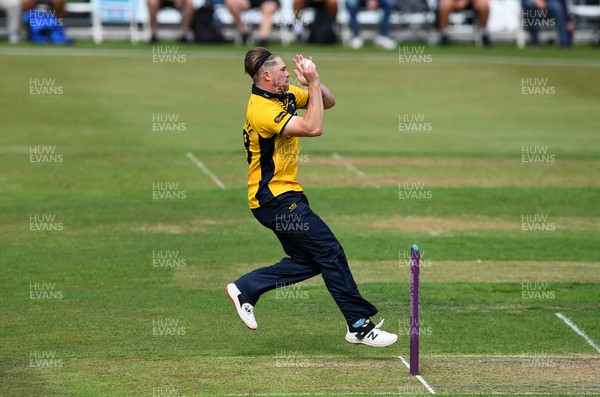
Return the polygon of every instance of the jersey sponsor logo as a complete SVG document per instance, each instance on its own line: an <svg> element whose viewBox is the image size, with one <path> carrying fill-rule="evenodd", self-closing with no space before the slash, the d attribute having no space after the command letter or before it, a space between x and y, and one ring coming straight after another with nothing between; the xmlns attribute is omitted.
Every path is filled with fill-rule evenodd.
<svg viewBox="0 0 600 397"><path fill-rule="evenodd" d="M274 118L274 122L279 123L281 122L287 113L288 112L281 112Z"/></svg>
<svg viewBox="0 0 600 397"><path fill-rule="evenodd" d="M291 204L289 207L289 211L292 212L297 208L297 204L295 203Z"/></svg>

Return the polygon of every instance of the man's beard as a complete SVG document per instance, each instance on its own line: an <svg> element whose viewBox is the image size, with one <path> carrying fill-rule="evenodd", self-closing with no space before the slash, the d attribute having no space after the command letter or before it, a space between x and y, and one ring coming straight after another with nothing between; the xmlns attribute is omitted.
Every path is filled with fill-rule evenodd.
<svg viewBox="0 0 600 397"><path fill-rule="evenodd" d="M285 84L281 85L283 86L276 87L276 93L282 95L280 94L285 94L288 92L289 88L289 83Z"/></svg>

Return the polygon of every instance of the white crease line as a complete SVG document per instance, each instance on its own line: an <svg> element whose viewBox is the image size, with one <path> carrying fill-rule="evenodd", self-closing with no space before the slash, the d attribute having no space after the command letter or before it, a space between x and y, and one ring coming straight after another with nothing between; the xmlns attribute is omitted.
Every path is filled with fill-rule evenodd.
<svg viewBox="0 0 600 397"><path fill-rule="evenodd" d="M406 395L414 397L415 393L385 392L305 392L301 393L252 393L230 394L225 394L225 396L233 396L237 397L252 396L300 396L344 395ZM450 393L453 395L467 395L471 396L478 395L524 395L531 395L570 396L579 396L598 395L595 393L561 393L561 394L549 392L511 392L499 391L495 392L487 391L485 393L463 392L458 393L454 392Z"/></svg>
<svg viewBox="0 0 600 397"><path fill-rule="evenodd" d="M344 160L339 154L333 152L332 157L335 159L343 163L352 172L363 178L367 178L367 175L363 172L359 170L350 163ZM379 188L381 186L378 184L374 184L375 187Z"/></svg>
<svg viewBox="0 0 600 397"><path fill-rule="evenodd" d="M425 357L432 358L478 358L482 359L489 358L531 358L531 355L523 354L430 354ZM543 357L550 358L575 359L596 359L599 357L595 355L583 354L575 354L571 355L547 355Z"/></svg>
<svg viewBox="0 0 600 397"><path fill-rule="evenodd" d="M591 346L597 351L600 353L600 347L590 338L581 330L567 317L558 311L555 315L561 319L578 334L584 338L588 343Z"/></svg>
<svg viewBox="0 0 600 397"><path fill-rule="evenodd" d="M358 175L363 178L366 178L366 174L361 171L357 169L351 164L343 160L337 153L333 153L332 156L336 160L344 162L344 163L347 167L350 170Z"/></svg>
<svg viewBox="0 0 600 397"><path fill-rule="evenodd" d="M225 186L218 177L211 172L202 162L195 157L192 153L188 152L187 157L193 162L207 175L222 189L224 190L226 188Z"/></svg>
<svg viewBox="0 0 600 397"><path fill-rule="evenodd" d="M341 395L356 395L358 396L365 395L369 396L374 395L397 395L402 394L397 392L303 392L299 393L261 393L253 394L255 393L232 394L226 394L226 396L235 396L239 397L246 396L304 396Z"/></svg>
<svg viewBox="0 0 600 397"><path fill-rule="evenodd" d="M312 355L302 355L303 358L318 359L333 359L337 358L346 359L350 359L354 360L359 359L382 359L382 356L371 356L349 355ZM205 356L206 358L215 359L272 359L277 357L273 355L253 356L249 355L247 356L227 356L213 357ZM395 359L397 356L386 356L383 358Z"/></svg>
<svg viewBox="0 0 600 397"><path fill-rule="evenodd" d="M436 393L432 387L419 375L414 376L424 385L431 394L436 394ZM410 371L410 366L408 362L401 356L398 357L401 359L401 360Z"/></svg>
<svg viewBox="0 0 600 397"><path fill-rule="evenodd" d="M540 392L509 392L501 391L495 392L485 391L485 393L477 392L461 392L459 393L453 392L449 394L454 395L467 395L471 396L478 395L540 395L563 396L577 396L598 395L595 393L564 393Z"/></svg>
<svg viewBox="0 0 600 397"><path fill-rule="evenodd" d="M425 357L429 359L465 359L469 358L480 359L507 358L532 358L532 355L518 354L508 354L504 355L500 354L428 354L426 355L420 355L420 357ZM302 355L302 357L312 359L350 359L354 360L365 359L381 359L382 356L343 355L324 355L318 354L312 355ZM202 356L201 357L220 360L245 360L249 359L253 360L262 359L272 359L276 357L272 355L249 355L247 356L220 356L216 357ZM598 355L583 354L585 355L545 355L544 358L569 359L598 359ZM390 359L398 357L396 356L385 356Z"/></svg>

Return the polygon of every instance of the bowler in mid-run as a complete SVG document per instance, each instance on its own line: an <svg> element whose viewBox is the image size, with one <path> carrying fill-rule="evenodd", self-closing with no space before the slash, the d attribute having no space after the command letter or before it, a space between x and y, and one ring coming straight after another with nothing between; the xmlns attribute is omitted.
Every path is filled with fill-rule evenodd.
<svg viewBox="0 0 600 397"><path fill-rule="evenodd" d="M390 346L397 341L398 336L380 329L383 321L376 325L370 318L378 312L377 308L361 296L351 273L343 248L325 222L311 210L301 185L296 179L298 167L299 137L316 137L322 135L324 110L335 106L335 98L331 91L321 83L315 63L298 54L293 60L297 80L309 90L289 84L290 74L281 58L263 47L256 47L247 52L244 63L245 71L252 79L253 83L243 130L243 136L248 165L248 200L252 213L261 224L273 231L281 243L287 256L274 265L257 269L242 276L233 283L228 284L226 288L239 316L247 327L253 330L258 329L253 310L261 295L273 289L290 285L321 274L329 291L347 321L346 340L351 343L380 347ZM307 109L303 117L297 115L297 109Z"/></svg>

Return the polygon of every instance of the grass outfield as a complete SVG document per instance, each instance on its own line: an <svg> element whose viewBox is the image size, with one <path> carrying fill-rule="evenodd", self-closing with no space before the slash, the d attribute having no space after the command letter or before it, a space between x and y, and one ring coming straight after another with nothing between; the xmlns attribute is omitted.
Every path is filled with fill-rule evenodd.
<svg viewBox="0 0 600 397"><path fill-rule="evenodd" d="M532 394L575 395L600 393L600 138L597 113L600 106L599 51L581 46L566 54L547 47L533 53L502 45L488 52L461 45L447 50L424 47L432 62L400 63L398 54L369 49L356 53L336 47L276 48L290 65L293 51L314 56L322 81L336 94L337 106L327 112L323 137L301 140L300 177L313 209L323 217L343 244L361 292L379 308L387 330L401 334L396 346L377 350L344 342L345 321L319 278L263 295L255 310L260 329L252 333L240 323L223 286L251 269L278 261L284 255L275 236L252 217L246 200L246 167L241 132L250 85L241 63L245 51L234 47L169 47L185 57L185 62L153 63L151 46L82 43L63 49L0 45L3 78L0 112L0 202L1 226L0 396L120 396L429 394L425 386L409 374L400 357L408 359L409 273L406 250L416 241L423 251L421 298L421 375L437 394ZM224 184L223 190L189 158L189 152ZM556 313L566 316L588 339L575 332ZM534 95L523 95L523 81L532 83ZM429 130L407 132L412 121ZM156 132L154 128L181 129L177 132Z"/></svg>

